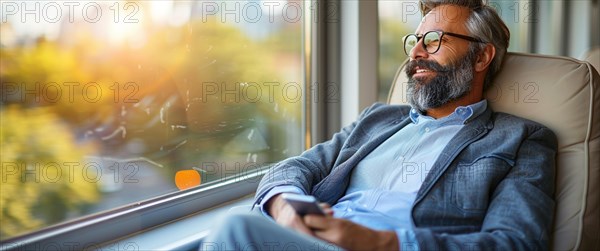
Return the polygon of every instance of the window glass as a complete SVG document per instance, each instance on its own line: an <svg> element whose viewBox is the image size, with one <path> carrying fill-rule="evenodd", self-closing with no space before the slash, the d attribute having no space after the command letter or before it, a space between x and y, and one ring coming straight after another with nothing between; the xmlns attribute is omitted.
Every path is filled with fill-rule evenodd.
<svg viewBox="0 0 600 251"><path fill-rule="evenodd" d="M538 7L529 0L515 0L511 1L501 0L492 0L489 4L495 9L507 26L511 34L508 51L515 52L528 52L531 37L530 36L530 27L538 22Z"/></svg>
<svg viewBox="0 0 600 251"><path fill-rule="evenodd" d="M567 18L569 20L569 24L566 30L567 36L561 34L563 40L564 39L568 38L568 49L567 56L578 58L583 58L592 47L592 37L593 31L591 19L591 15L593 7L592 1L570 1L570 6Z"/></svg>
<svg viewBox="0 0 600 251"><path fill-rule="evenodd" d="M252 172L280 159L297 154L302 150L301 136L302 70L301 63L302 1L174 1L157 1L2 1L0 31L1 144L0 239L6 239L70 219L219 180L236 174Z"/></svg>
<svg viewBox="0 0 600 251"><path fill-rule="evenodd" d="M406 35L415 31L422 17L419 9L419 5L418 1L412 0L407 1L405 0L378 0L379 16L379 37L380 41L379 48L379 87L378 100L381 102L386 102L391 85L396 72L401 65L407 58L403 48L403 43L402 38Z"/></svg>

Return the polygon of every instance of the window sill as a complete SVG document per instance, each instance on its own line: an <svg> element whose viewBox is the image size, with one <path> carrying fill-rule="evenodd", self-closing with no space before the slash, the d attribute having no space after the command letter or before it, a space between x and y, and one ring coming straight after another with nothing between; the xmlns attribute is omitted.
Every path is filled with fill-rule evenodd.
<svg viewBox="0 0 600 251"><path fill-rule="evenodd" d="M131 235L102 247L98 248L101 250L197 250L200 240L206 236L211 228L219 218L223 216L229 210L234 207L249 207L253 201L253 195L249 195L243 198L208 209L187 217L160 225L151 229Z"/></svg>
<svg viewBox="0 0 600 251"><path fill-rule="evenodd" d="M228 208L238 205L251 205L252 201L250 197L256 189L264 171L254 173L236 176L198 188L181 191L132 204L108 211L56 225L12 239L0 242L0 250L24 250L55 249L64 250L97 249L105 246L122 250L147 250L147 248L136 248L146 244L141 241L126 243L120 241L149 231L180 222L189 222L185 219L193 219L207 212L218 212L221 207L224 212ZM198 225L185 225L197 235L210 227L209 223L201 224L205 221L191 221ZM177 240L192 238L187 235L178 235ZM119 243L125 246L115 246L105 245L109 243ZM158 241L164 238L154 236ZM148 242L148 238L142 240ZM168 244L166 239L163 243Z"/></svg>

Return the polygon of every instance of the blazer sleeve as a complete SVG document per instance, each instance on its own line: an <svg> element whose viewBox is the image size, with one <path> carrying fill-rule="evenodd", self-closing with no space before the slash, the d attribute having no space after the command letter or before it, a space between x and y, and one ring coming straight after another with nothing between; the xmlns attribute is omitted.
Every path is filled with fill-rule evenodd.
<svg viewBox="0 0 600 251"><path fill-rule="evenodd" d="M254 205L259 204L264 196L274 187L284 185L291 185L299 188L306 194L310 194L312 187L326 177L332 170L339 154L344 146L344 144L359 123L373 110L383 104L377 103L367 108L360 114L358 119L338 132L328 141L318 144L302 153L301 155L283 160L271 167L261 180L256 193Z"/></svg>

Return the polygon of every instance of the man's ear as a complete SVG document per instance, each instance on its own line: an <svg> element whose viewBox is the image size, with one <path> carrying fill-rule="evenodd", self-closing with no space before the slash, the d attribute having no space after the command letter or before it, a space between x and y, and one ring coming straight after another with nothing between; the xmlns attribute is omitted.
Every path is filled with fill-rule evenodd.
<svg viewBox="0 0 600 251"><path fill-rule="evenodd" d="M477 72L481 72L487 69L489 65L492 61L494 59L495 53L495 48L492 44L488 43L484 48L480 54L478 55L477 60L475 66L475 71Z"/></svg>

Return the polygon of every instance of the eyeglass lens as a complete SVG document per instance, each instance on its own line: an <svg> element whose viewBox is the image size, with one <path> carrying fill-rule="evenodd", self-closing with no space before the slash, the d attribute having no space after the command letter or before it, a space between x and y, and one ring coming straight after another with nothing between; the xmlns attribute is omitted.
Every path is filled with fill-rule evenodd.
<svg viewBox="0 0 600 251"><path fill-rule="evenodd" d="M437 32L431 31L426 33L422 36L424 49L431 54L437 52L441 43L440 42L441 35ZM409 55L411 51L419 42L420 38L415 34L411 34L405 37L404 46L405 54Z"/></svg>

